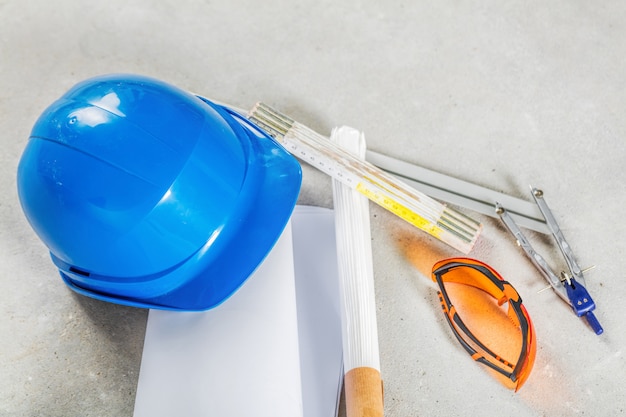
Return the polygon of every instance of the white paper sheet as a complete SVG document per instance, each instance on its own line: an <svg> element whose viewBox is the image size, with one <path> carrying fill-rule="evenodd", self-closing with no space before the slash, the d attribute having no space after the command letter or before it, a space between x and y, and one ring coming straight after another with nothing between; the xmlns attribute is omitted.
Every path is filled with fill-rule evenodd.
<svg viewBox="0 0 626 417"><path fill-rule="evenodd" d="M336 416L338 395L343 375L341 367L341 332L338 306L336 258L332 210L297 206L290 224L264 262L237 292L220 306L206 312L188 313L152 310L149 315L136 399L134 417L185 416L232 416L311 417Z"/></svg>
<svg viewBox="0 0 626 417"><path fill-rule="evenodd" d="M304 417L332 417L337 415L343 377L341 318L339 295L339 284L333 211L316 207L297 206L292 219L299 333L304 413Z"/></svg>

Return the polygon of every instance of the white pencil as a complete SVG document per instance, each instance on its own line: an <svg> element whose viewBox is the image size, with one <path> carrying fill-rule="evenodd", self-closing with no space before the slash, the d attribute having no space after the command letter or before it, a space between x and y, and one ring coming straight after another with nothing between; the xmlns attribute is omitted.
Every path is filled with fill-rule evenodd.
<svg viewBox="0 0 626 417"><path fill-rule="evenodd" d="M372 257L369 209L369 200L357 191L333 179L333 189L341 306L346 404L346 417L383 417L383 390L380 369ZM356 130L348 127L333 129L331 140L362 159L365 157L366 144L363 134Z"/></svg>

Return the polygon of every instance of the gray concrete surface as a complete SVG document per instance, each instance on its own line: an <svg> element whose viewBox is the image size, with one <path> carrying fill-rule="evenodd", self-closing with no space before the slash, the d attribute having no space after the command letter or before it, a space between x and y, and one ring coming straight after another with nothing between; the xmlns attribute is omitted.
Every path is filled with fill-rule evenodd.
<svg viewBox="0 0 626 417"><path fill-rule="evenodd" d="M368 148L526 199L528 184L541 186L582 266L598 265L586 278L606 334L597 337L550 291L537 294L544 282L497 221L479 215L486 229L471 255L492 265L520 291L537 330L538 349L533 374L519 393L510 392L485 373L457 344L444 321L428 271L434 260L456 254L378 207L371 207L380 342L386 416L613 416L625 414L626 334L623 309L626 290L624 251L625 163L626 109L626 5L622 2L544 1L309 1L152 1L0 0L0 193L0 416L131 416L132 412L147 312L104 303L72 294L61 282L43 246L24 219L16 196L15 169L31 128L41 111L76 82L95 75L113 72L131 72L153 76L198 93L247 109L260 99L279 108L322 133L342 123L365 131ZM330 180L306 167L300 203L332 207ZM565 267L561 257L549 238L530 232L529 236L556 269Z"/></svg>

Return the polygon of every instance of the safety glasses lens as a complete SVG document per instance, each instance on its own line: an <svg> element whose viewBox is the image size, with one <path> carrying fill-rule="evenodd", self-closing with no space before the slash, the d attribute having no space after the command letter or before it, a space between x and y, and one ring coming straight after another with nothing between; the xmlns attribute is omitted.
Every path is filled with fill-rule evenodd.
<svg viewBox="0 0 626 417"><path fill-rule="evenodd" d="M515 309L504 295L501 279L490 267L475 261L471 263L452 262L435 264L434 274L439 269L439 283L442 291L441 300L445 311L447 304L452 306L447 313L450 324L459 340L474 359L486 365L502 383L513 389L518 389L528 377L534 361L534 336L531 325L524 310L521 324L518 316L524 307L518 304ZM517 368L518 375L515 374L517 363L521 363Z"/></svg>

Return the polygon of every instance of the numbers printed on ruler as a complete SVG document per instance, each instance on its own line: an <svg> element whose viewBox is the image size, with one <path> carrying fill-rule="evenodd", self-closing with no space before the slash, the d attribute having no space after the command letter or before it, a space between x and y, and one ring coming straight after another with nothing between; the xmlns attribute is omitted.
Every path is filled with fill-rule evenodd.
<svg viewBox="0 0 626 417"><path fill-rule="evenodd" d="M362 182L357 184L356 190L374 202L385 208L411 224L423 230L436 237L441 236L441 229L426 219L420 216L401 204L380 194L369 188Z"/></svg>
<svg viewBox="0 0 626 417"><path fill-rule="evenodd" d="M321 171L338 180L346 185L354 188L372 201L395 214L411 224L419 228L436 237L441 235L442 230L430 221L394 200L389 198L366 185L358 176L342 168L340 163L336 162L331 159L326 159L323 155L317 156L315 151L299 145L286 139L283 144L292 154L321 170Z"/></svg>
<svg viewBox="0 0 626 417"><path fill-rule="evenodd" d="M296 144L290 141L286 141L284 145L292 154L297 156L301 159L314 166L316 166L323 172L330 176L339 180L343 183L349 186L353 186L356 182L352 175L348 174L343 170L337 168L338 163L336 164L329 163L321 158L318 159L313 152L307 152L307 150L300 147Z"/></svg>

